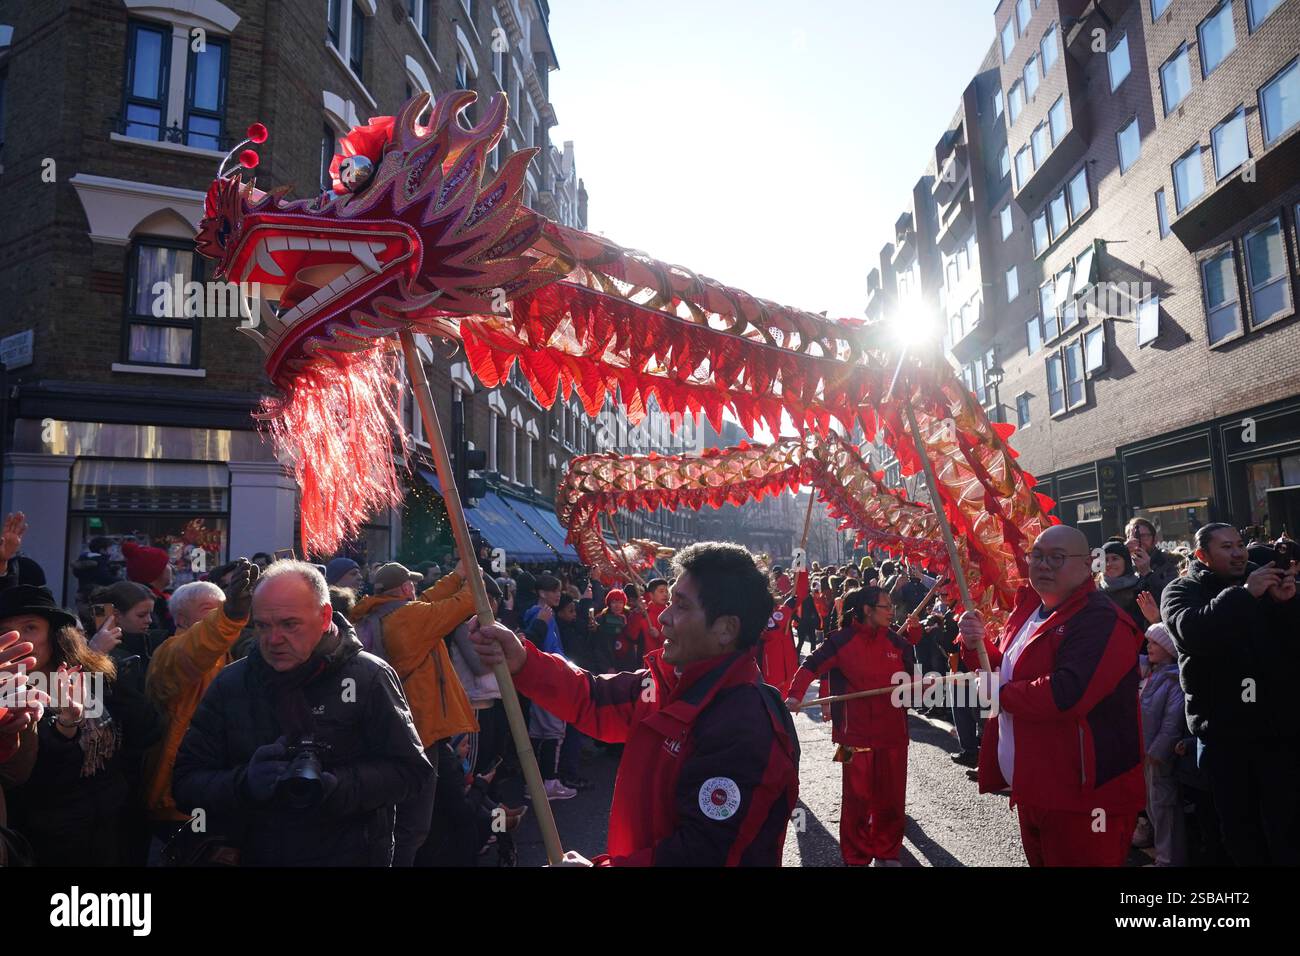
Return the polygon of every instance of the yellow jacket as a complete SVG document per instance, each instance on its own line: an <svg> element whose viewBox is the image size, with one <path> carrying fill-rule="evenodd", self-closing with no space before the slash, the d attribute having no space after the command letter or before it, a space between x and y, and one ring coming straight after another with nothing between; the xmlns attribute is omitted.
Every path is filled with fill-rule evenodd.
<svg viewBox="0 0 1300 956"><path fill-rule="evenodd" d="M165 720L167 725L163 740L148 751L145 760L145 806L151 819L183 821L188 817L176 809L171 790L173 769L179 748L195 711L206 689L229 660L229 653L246 624L246 620L231 620L219 606L189 628L176 633L161 644L153 654L146 680L146 693Z"/></svg>
<svg viewBox="0 0 1300 956"><path fill-rule="evenodd" d="M385 617L381 623L385 656L402 682L421 741L427 747L440 739L479 730L473 708L452 664L445 640L475 610L472 590L453 572L422 593L419 598ZM380 595L363 599L349 613L355 624L375 610L400 598Z"/></svg>

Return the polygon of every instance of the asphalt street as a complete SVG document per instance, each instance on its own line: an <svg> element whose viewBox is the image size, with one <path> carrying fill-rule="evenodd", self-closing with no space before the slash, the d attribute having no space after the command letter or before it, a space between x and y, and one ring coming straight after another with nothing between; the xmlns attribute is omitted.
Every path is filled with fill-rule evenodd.
<svg viewBox="0 0 1300 956"><path fill-rule="evenodd" d="M980 795L963 767L953 764L948 756L958 749L949 724L909 715L910 735L906 828L901 862L907 866L1025 866L1014 815L1006 795ZM842 867L839 849L840 766L832 761L834 751L829 725L805 712L795 718L801 745L799 809L788 832L784 852L784 866ZM600 749L584 760L583 773L594 785L571 799L551 803L564 847L592 856L605 850L617 757ZM540 866L546 862L537 824L530 813L518 836L518 866ZM522 790L515 781L504 785L509 803L517 803ZM490 852L479 859L482 865L495 865L496 854Z"/></svg>

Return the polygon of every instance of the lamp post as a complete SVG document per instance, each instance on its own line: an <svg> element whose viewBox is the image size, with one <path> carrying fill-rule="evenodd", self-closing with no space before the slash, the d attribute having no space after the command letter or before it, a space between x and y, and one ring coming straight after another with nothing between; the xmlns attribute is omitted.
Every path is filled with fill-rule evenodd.
<svg viewBox="0 0 1300 956"><path fill-rule="evenodd" d="M994 421L1002 422L1002 405L1000 399L1000 386L1005 377L1005 371L997 362L986 371L986 380L993 389L994 401Z"/></svg>

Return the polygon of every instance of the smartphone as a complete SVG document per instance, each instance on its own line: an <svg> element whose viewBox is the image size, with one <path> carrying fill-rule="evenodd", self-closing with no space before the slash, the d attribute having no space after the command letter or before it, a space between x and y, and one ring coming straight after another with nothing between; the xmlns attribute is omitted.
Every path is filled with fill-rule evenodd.
<svg viewBox="0 0 1300 956"><path fill-rule="evenodd" d="M493 772L499 768L503 762L504 758L503 755L498 755L490 766L487 772L489 773Z"/></svg>
<svg viewBox="0 0 1300 956"><path fill-rule="evenodd" d="M295 551L291 548L287 549L280 549L275 551L273 556L275 561L286 560L296 560Z"/></svg>
<svg viewBox="0 0 1300 956"><path fill-rule="evenodd" d="M102 627L107 618L112 614L113 608L111 604L93 604L91 609L97 628Z"/></svg>

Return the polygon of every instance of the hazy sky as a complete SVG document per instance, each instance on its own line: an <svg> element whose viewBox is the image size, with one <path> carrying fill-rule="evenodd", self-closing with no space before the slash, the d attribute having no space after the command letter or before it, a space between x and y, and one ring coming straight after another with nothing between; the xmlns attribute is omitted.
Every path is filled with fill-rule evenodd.
<svg viewBox="0 0 1300 956"><path fill-rule="evenodd" d="M867 276L950 119L993 38L993 0L577 0L551 0L551 31L561 69L551 74L551 95L559 120L552 142L575 141L578 173L590 192L589 228L620 243L785 305L837 316L862 316Z"/></svg>

